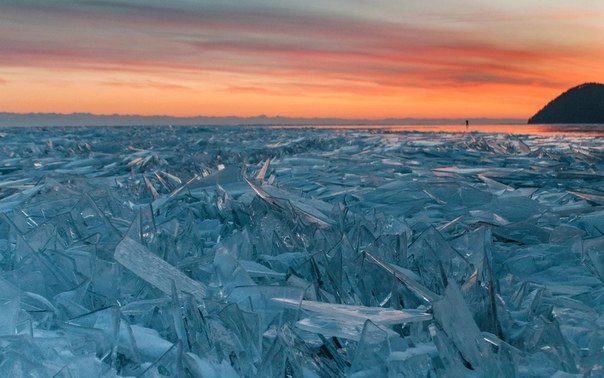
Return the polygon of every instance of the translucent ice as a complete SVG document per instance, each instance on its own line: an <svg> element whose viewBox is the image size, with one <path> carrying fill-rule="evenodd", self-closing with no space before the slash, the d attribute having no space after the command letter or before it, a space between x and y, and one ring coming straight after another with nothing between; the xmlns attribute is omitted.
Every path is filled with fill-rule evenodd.
<svg viewBox="0 0 604 378"><path fill-rule="evenodd" d="M477 325L472 319L471 313L467 306L459 289L453 282L446 287L443 298L434 303L434 312L435 320L441 327L463 359L468 368L474 370L479 368L484 370L490 376L497 374L497 366L493 355L487 343L484 339ZM452 353L449 347L448 350L443 349L439 349L439 353L444 354Z"/></svg>
<svg viewBox="0 0 604 378"><path fill-rule="evenodd" d="M173 344L162 338L156 330L135 325L131 325L131 330L138 350L141 354L157 359L159 358L171 348Z"/></svg>
<svg viewBox="0 0 604 378"><path fill-rule="evenodd" d="M0 308L3 315L0 321L0 335L4 336L8 336L16 334L17 324L20 307L20 302L19 297L11 300L0 303Z"/></svg>
<svg viewBox="0 0 604 378"><path fill-rule="evenodd" d="M331 304L304 300L299 305L304 310L319 314L325 317L331 317L335 319L364 321L369 319L374 323L383 325L407 323L430 320L432 316L420 310L395 310L383 308L375 308L371 307ZM290 300L278 298L272 300L296 308L298 304Z"/></svg>
<svg viewBox="0 0 604 378"><path fill-rule="evenodd" d="M389 340L390 335L368 320L364 324L360 340L356 350L356 354L353 359L350 372L355 373L362 371L370 371L372 374L383 375L387 374L387 361L391 352L391 348Z"/></svg>
<svg viewBox="0 0 604 378"><path fill-rule="evenodd" d="M203 284L188 277L177 269L155 255L143 246L128 238L124 238L116 248L114 257L118 262L138 276L167 294L171 294L171 286L173 281L179 291L191 293L203 303L203 299L206 293L206 288Z"/></svg>
<svg viewBox="0 0 604 378"><path fill-rule="evenodd" d="M328 337L335 337L357 341L360 340L364 325L364 323L358 319L353 319L349 320L343 319L337 319L332 317L314 316L302 319L296 323L296 327L306 331L313 332ZM385 327L381 327L382 330L391 336L397 336L397 334Z"/></svg>
<svg viewBox="0 0 604 378"><path fill-rule="evenodd" d="M354 129L234 127L127 127L119 128L3 128L0 155L0 375L53 377L104 376L314 377L441 376L598 376L602 372L604 295L604 217L601 178L604 161L602 138L587 138L563 126L547 134L517 135L476 131L460 133L383 129Z"/></svg>

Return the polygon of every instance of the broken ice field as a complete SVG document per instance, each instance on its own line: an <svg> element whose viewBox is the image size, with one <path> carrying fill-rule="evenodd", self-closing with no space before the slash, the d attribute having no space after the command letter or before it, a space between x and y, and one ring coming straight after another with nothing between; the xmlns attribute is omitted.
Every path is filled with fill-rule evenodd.
<svg viewBox="0 0 604 378"><path fill-rule="evenodd" d="M604 146L602 139L559 133L517 135L481 132L459 133L348 129L183 127L5 128L0 132L0 377L555 377L604 376Z"/></svg>

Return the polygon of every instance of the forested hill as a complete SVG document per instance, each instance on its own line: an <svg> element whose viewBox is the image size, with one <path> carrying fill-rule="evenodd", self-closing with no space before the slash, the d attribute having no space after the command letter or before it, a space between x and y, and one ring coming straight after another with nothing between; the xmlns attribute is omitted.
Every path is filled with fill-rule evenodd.
<svg viewBox="0 0 604 378"><path fill-rule="evenodd" d="M604 124L604 84L594 83L585 83L568 90L550 102L543 108L528 120L528 124L558 124L567 123Z"/></svg>

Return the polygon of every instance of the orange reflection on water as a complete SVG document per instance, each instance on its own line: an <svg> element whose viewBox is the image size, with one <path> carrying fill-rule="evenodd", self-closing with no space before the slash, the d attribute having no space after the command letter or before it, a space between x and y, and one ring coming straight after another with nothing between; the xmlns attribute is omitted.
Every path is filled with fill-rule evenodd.
<svg viewBox="0 0 604 378"><path fill-rule="evenodd" d="M448 133L463 133L467 132L508 134L521 135L566 135L578 137L600 137L604 136L604 124L558 124L554 125L530 124L496 124L464 125L438 124L436 125L325 125L293 126L275 126L271 128L300 128L333 129L378 130L382 131L397 132Z"/></svg>

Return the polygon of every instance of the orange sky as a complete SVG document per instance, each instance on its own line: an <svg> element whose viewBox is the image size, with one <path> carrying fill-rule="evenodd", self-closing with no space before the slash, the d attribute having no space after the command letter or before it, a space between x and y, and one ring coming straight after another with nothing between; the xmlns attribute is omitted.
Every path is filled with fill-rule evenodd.
<svg viewBox="0 0 604 378"><path fill-rule="evenodd" d="M119 114L215 115L368 118L405 117L503 117L528 118L559 93L582 82L604 82L604 2L597 0L519 1L461 0L457 2L396 1L370 2L360 0L340 1L233 1L209 2L187 1L133 1L57 2L8 0L0 2L0 111Z"/></svg>

